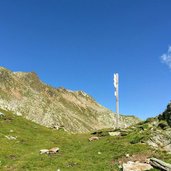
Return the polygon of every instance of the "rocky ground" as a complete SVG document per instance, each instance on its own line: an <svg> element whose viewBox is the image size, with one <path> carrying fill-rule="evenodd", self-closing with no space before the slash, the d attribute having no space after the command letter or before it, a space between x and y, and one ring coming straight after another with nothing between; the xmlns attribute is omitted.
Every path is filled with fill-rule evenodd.
<svg viewBox="0 0 171 171"><path fill-rule="evenodd" d="M134 125L124 129L123 128L115 130L97 131L92 133L95 135L102 137L108 135L116 137L126 137L128 141L132 144L144 144L149 145L151 149L150 152L145 154L141 153L137 155L130 155L129 153L124 156L120 160L121 167L122 167L124 171L134 171L151 170L149 169L156 170L166 170L170 171L171 169L171 164L161 161L168 157L165 157L171 155L171 122L171 103L169 103L166 109L163 113L158 116L154 118L150 118L143 122ZM171 162L171 159L167 160L167 161ZM158 158L160 159L158 159L154 158L154 156ZM166 156L161 156L164 155Z"/></svg>

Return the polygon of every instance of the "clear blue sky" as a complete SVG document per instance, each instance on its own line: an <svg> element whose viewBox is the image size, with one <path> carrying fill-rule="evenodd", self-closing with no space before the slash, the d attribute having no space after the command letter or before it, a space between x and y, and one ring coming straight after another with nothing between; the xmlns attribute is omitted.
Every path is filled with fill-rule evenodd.
<svg viewBox="0 0 171 171"><path fill-rule="evenodd" d="M156 115L164 110L171 97L171 47L169 51L168 49L171 44L171 0L71 0L5 0L0 2L0 65L15 71L35 71L43 81L55 87L63 86L63 87L74 90L82 90L93 96L98 102L114 111L115 111L115 104L113 84L113 73L118 72L120 76L120 112L126 114L134 114L142 119Z"/></svg>

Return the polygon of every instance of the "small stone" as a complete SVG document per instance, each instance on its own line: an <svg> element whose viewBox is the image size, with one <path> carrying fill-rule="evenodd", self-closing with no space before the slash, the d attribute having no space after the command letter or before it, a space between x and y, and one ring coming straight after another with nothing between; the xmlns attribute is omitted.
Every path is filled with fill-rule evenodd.
<svg viewBox="0 0 171 171"><path fill-rule="evenodd" d="M55 154L55 153L59 152L59 148L58 147L54 147L50 149L49 150L50 155L51 154Z"/></svg>
<svg viewBox="0 0 171 171"><path fill-rule="evenodd" d="M59 148L58 147L54 147L50 149L42 149L39 151L41 155L42 154L54 154L58 152L59 152Z"/></svg>
<svg viewBox="0 0 171 171"><path fill-rule="evenodd" d="M0 116L5 116L5 114L1 112L0 111Z"/></svg>
<svg viewBox="0 0 171 171"><path fill-rule="evenodd" d="M99 155L103 153L99 152L98 152Z"/></svg>
<svg viewBox="0 0 171 171"><path fill-rule="evenodd" d="M99 137L93 136L94 137L90 137L89 140L90 141L100 140L99 139Z"/></svg>
<svg viewBox="0 0 171 171"><path fill-rule="evenodd" d="M117 136L121 135L121 132L109 132L109 135L112 136Z"/></svg>
<svg viewBox="0 0 171 171"><path fill-rule="evenodd" d="M128 154L125 155L127 158L131 156Z"/></svg>
<svg viewBox="0 0 171 171"><path fill-rule="evenodd" d="M22 114L21 113L17 111L16 114L18 116L22 116Z"/></svg>
<svg viewBox="0 0 171 171"><path fill-rule="evenodd" d="M9 140L16 140L17 139L17 135L16 137L12 136L4 136Z"/></svg>
<svg viewBox="0 0 171 171"><path fill-rule="evenodd" d="M40 154L49 154L49 150L47 149L41 149L40 152Z"/></svg>
<svg viewBox="0 0 171 171"><path fill-rule="evenodd" d="M150 164L148 163L150 163L150 159L146 159L145 162L146 163Z"/></svg>

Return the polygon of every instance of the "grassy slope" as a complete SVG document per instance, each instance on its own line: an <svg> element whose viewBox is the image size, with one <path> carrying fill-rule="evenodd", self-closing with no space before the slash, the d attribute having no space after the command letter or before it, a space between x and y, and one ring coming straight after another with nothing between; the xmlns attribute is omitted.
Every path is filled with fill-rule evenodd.
<svg viewBox="0 0 171 171"><path fill-rule="evenodd" d="M9 112L4 111L0 109L0 113L1 112L5 113L6 117L0 117L0 170L5 171L25 171L29 170L34 171L56 171L58 168L62 171L102 171L113 171L118 170L117 163L118 165L118 160L127 154L149 153L151 151L146 145L142 144L131 144L132 139L135 135L131 135L120 137L102 137L99 141L89 142L87 138L91 135L86 134L72 135L67 133L62 130L58 131L46 128L22 118L23 117L16 116ZM39 152L40 149L55 147L60 147L60 153L53 155L40 155ZM8 135L17 136L17 140L8 140L5 136ZM10 132L11 129L14 132ZM98 154L99 151L102 154Z"/></svg>

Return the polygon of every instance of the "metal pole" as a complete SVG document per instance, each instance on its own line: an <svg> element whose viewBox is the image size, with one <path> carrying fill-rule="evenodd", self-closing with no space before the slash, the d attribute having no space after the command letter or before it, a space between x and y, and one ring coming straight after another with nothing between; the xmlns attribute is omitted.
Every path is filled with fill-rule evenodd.
<svg viewBox="0 0 171 171"><path fill-rule="evenodd" d="M119 125L119 77L118 73L115 73L114 76L114 84L115 90L116 104L116 112L117 116L116 123L117 121L116 126L118 129Z"/></svg>

